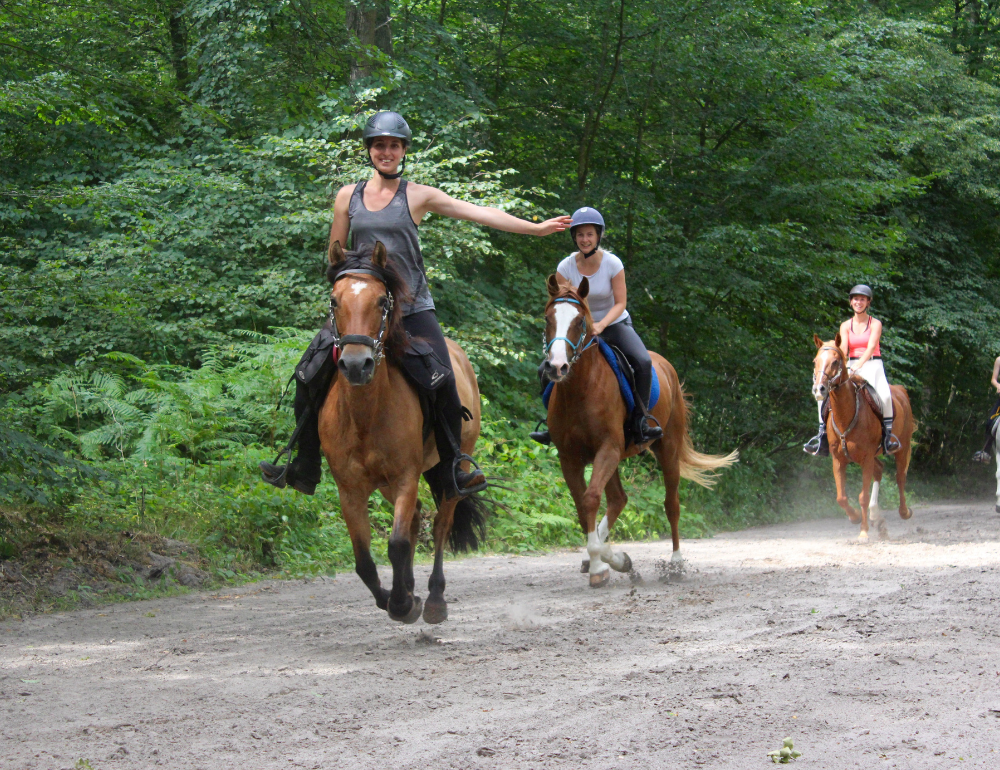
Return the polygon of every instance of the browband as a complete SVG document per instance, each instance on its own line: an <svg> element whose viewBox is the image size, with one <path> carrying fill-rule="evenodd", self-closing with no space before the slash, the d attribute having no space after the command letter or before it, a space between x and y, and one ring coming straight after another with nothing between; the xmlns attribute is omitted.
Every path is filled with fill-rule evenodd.
<svg viewBox="0 0 1000 770"><path fill-rule="evenodd" d="M348 269L338 273L331 283L336 283L339 279L348 275L357 274L363 274L372 276L378 278L379 280L383 280L383 276L371 268L357 268L353 269Z"/></svg>

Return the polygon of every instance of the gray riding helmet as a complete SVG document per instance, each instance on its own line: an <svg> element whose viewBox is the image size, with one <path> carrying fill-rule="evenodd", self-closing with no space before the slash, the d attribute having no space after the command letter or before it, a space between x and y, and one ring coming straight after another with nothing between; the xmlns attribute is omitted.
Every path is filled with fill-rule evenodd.
<svg viewBox="0 0 1000 770"><path fill-rule="evenodd" d="M363 138L366 148L370 146L372 141L379 136L387 136L402 139L408 149L412 141L412 133L406 121L399 113L392 111L381 111L375 113L368 119L363 132Z"/></svg>
<svg viewBox="0 0 1000 770"><path fill-rule="evenodd" d="M602 234L605 228L605 222L599 211L591 207L582 207L574 212L571 218L570 229L571 235L575 227L586 224L591 224L600 228L599 235Z"/></svg>
<svg viewBox="0 0 1000 770"><path fill-rule="evenodd" d="M873 299L873 291L869 286L862 284L853 286L849 293L849 298L853 298L853 296L859 295L864 296L871 300Z"/></svg>

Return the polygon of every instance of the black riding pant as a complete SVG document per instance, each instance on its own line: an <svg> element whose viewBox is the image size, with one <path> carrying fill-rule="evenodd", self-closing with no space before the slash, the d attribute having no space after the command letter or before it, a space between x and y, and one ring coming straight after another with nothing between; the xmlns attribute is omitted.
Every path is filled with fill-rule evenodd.
<svg viewBox="0 0 1000 770"><path fill-rule="evenodd" d="M403 325L410 336L424 339L432 348L436 357L452 371L448 379L435 390L432 397L435 440L440 458L450 464L460 451L461 433L463 420L461 403L446 341L434 311L428 310L403 317ZM327 355L323 365L306 385L296 376L296 391L294 406L296 423L309 411L298 438L298 452L295 465L298 476L317 481L321 474L321 448L318 430L318 415L330 386L337 373L331 356ZM448 435L449 429L454 441Z"/></svg>
<svg viewBox="0 0 1000 770"><path fill-rule="evenodd" d="M651 391L652 379L652 360L644 344L632 325L631 317L623 321L608 326L600 335L605 341L620 349L625 355L633 369L635 374L636 391L644 406L648 408Z"/></svg>

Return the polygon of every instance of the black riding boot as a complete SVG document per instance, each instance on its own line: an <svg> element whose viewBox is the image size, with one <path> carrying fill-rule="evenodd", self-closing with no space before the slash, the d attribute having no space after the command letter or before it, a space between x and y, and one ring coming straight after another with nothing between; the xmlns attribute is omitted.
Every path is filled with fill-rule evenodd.
<svg viewBox="0 0 1000 770"><path fill-rule="evenodd" d="M437 391L433 406L435 443L439 453L438 477L442 479L446 489L445 497L464 496L485 490L487 485L483 471L473 464L470 471L463 471L459 463L463 460L473 460L461 452L460 444L463 418L463 408L460 402L455 384L451 382L446 384Z"/></svg>
<svg viewBox="0 0 1000 770"><path fill-rule="evenodd" d="M277 465L263 461L259 464L263 480L279 488L289 486L307 495L313 495L322 475L320 436L318 432L318 418L317 411L310 403L309 387L297 381L294 406L297 426L301 425L297 437L298 451L295 458L287 465Z"/></svg>
<svg viewBox="0 0 1000 770"><path fill-rule="evenodd" d="M883 418L883 451L888 455L897 452L901 447L900 443L897 437L892 434L892 429L893 417Z"/></svg>
<svg viewBox="0 0 1000 770"><path fill-rule="evenodd" d="M820 422L817 435L808 441L802 448L805 452L814 456L829 456L829 444L825 422Z"/></svg>
<svg viewBox="0 0 1000 770"><path fill-rule="evenodd" d="M648 412L639 399L636 399L636 403L631 416L631 421L633 436L633 441L638 445L654 441L660 439L663 434L662 428L654 424L650 424Z"/></svg>

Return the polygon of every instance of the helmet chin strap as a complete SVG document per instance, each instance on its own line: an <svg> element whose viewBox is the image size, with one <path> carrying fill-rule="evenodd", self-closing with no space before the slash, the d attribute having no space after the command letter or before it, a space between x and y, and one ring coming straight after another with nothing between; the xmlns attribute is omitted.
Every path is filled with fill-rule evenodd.
<svg viewBox="0 0 1000 770"><path fill-rule="evenodd" d="M588 252L581 252L586 259L594 255L598 251L600 247L599 242L598 245L594 247L595 248Z"/></svg>
<svg viewBox="0 0 1000 770"><path fill-rule="evenodd" d="M400 169L397 173L392 174L388 174L380 170L371 159L370 150L368 156L369 163L383 179L394 180L400 178L405 171L406 160L406 156L404 155Z"/></svg>

